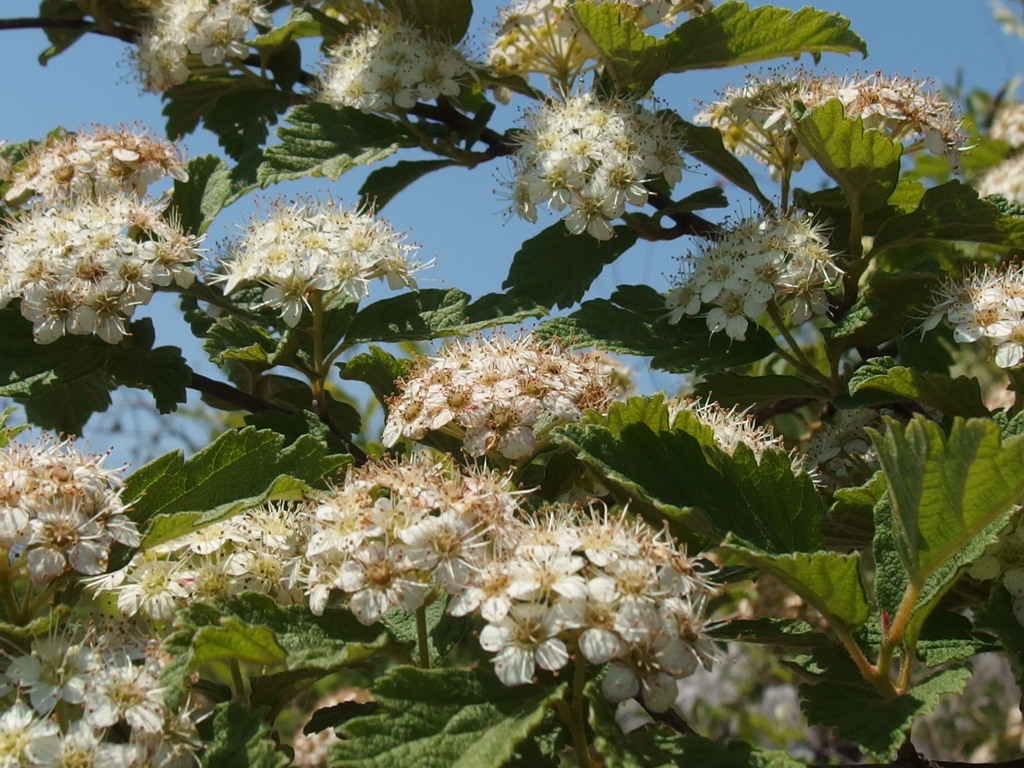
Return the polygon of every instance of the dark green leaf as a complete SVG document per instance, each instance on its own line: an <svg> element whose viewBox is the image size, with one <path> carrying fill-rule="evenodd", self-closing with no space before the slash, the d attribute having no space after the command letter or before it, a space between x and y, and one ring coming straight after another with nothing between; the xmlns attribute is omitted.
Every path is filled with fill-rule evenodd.
<svg viewBox="0 0 1024 768"><path fill-rule="evenodd" d="M261 717L261 713L253 711L245 701L239 699L217 704L214 708L213 726L214 734L213 742L208 745L201 764L203 768L238 768L242 766L249 768L284 768L292 762L285 752L279 750L270 728Z"/></svg>
<svg viewBox="0 0 1024 768"><path fill-rule="evenodd" d="M895 189L898 180L902 145L873 129L865 129L862 119L846 117L843 103L838 99L833 99L813 109L796 121L795 131L800 141L822 168L841 188L849 201L851 208L863 214L882 207Z"/></svg>
<svg viewBox="0 0 1024 768"><path fill-rule="evenodd" d="M331 749L332 764L361 768L391 768L402 765L420 768L499 768L509 759L517 745L525 741L540 724L553 701L562 695L562 688L547 689L534 685L504 687L489 669L462 670L446 668L426 670L396 666L375 682L372 692L380 707L379 714L349 720L339 728L343 741Z"/></svg>
<svg viewBox="0 0 1024 768"><path fill-rule="evenodd" d="M707 635L717 640L730 640L776 646L799 647L811 647L831 642L826 634L815 630L813 626L803 620L782 618L764 618L752 620L734 620L723 623L719 626L706 626Z"/></svg>
<svg viewBox="0 0 1024 768"><path fill-rule="evenodd" d="M748 376L729 372L709 374L694 390L695 395L702 398L709 398L726 408L733 407L744 408L789 399L829 399L829 394L818 385L801 378L785 375Z"/></svg>
<svg viewBox="0 0 1024 768"><path fill-rule="evenodd" d="M616 236L607 241L598 241L589 236L574 236L569 233L562 222L558 222L523 243L513 258L508 274L502 286L516 296L549 307L557 305L560 309L571 306L580 300L605 266L613 262L636 242L637 234L633 229L621 226L615 228Z"/></svg>
<svg viewBox="0 0 1024 768"><path fill-rule="evenodd" d="M279 128L277 132L282 141L266 150L264 160L257 173L258 182L264 186L284 180L320 175L333 181L355 165L369 164L388 156L402 146L415 146L416 142L398 122L350 108L335 109L325 104L315 103L291 108L285 115L286 126Z"/></svg>
<svg viewBox="0 0 1024 768"><path fill-rule="evenodd" d="M372 207L375 211L379 211L396 195L415 181L433 171L455 165L455 161L444 159L439 160L401 161L391 166L376 169L368 175L359 191L362 204Z"/></svg>
<svg viewBox="0 0 1024 768"><path fill-rule="evenodd" d="M150 547L185 534L195 528L257 505L270 498L298 499L311 487L321 485L323 480L346 462L344 456L327 456L325 447L313 437L305 436L282 450L284 437L268 430L258 431L251 427L224 433L208 446L185 461L181 451L174 451L149 463L130 475L125 482L125 498L135 502L129 516L136 522L153 520L143 547Z"/></svg>
<svg viewBox="0 0 1024 768"><path fill-rule="evenodd" d="M339 363L340 377L344 380L360 381L369 385L375 396L382 405L386 405L386 400L397 392L396 380L409 373L411 365L410 361L396 358L381 348L370 345L369 352L357 355L344 363Z"/></svg>
<svg viewBox="0 0 1024 768"><path fill-rule="evenodd" d="M892 358L872 358L865 363L849 381L849 391L852 396L864 388L879 390L893 394L896 399L908 399L929 407L937 409L950 416L975 417L988 415L988 410L983 403L980 386L977 379L960 376L955 379L939 374L923 372L896 365Z"/></svg>
<svg viewBox="0 0 1024 768"><path fill-rule="evenodd" d="M772 203L760 190L746 166L724 147L721 133L718 129L707 126L698 126L682 120L676 120L673 124L682 142L684 152L690 155L719 173L725 178L753 196L762 206L769 207Z"/></svg>
<svg viewBox="0 0 1024 768"><path fill-rule="evenodd" d="M876 254L884 250L914 242L941 240L960 241L1006 245L1018 248L1024 246L1024 217L1003 211L994 201L978 199L977 191L956 179L928 190L915 211L892 219L882 226L874 240L872 252Z"/></svg>
<svg viewBox="0 0 1024 768"><path fill-rule="evenodd" d="M381 0L384 7L396 14L404 20L416 26L432 37L454 44L459 42L465 34L469 26L473 11L471 0L413 0Z"/></svg>
<svg viewBox="0 0 1024 768"><path fill-rule="evenodd" d="M537 332L543 336L558 336L569 348L594 346L617 353L651 357L651 367L674 372L709 373L758 361L777 348L770 335L758 326L749 329L745 341L732 341L723 334L709 334L705 320L698 318L685 318L675 325L667 323L664 298L649 286L619 286L609 299L595 299L584 302L577 311L568 316L551 318L543 322Z"/></svg>
<svg viewBox="0 0 1024 768"><path fill-rule="evenodd" d="M228 166L223 160L213 155L204 155L191 158L187 167L189 179L186 183L176 179L169 207L169 214L178 220L186 231L199 234L204 232L213 218L231 199L233 190Z"/></svg>

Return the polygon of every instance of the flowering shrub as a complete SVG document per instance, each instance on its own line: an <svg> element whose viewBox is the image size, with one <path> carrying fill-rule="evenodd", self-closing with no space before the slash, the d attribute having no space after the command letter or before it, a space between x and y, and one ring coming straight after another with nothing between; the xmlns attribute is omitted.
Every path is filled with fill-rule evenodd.
<svg viewBox="0 0 1024 768"><path fill-rule="evenodd" d="M942 744L971 744L975 759L1020 761L1019 712L1006 691L1020 678L1024 596L1024 373L1024 219L1017 168L1024 135L1020 105L975 94L962 105L928 81L892 74L830 75L818 57L867 49L838 13L700 0L528 0L503 11L487 46L470 40L470 1L47 0L41 17L5 24L46 28L53 56L90 31L128 44L145 88L164 94L169 133L210 129L228 156L192 156L147 132L100 126L0 146L0 394L16 403L0 421L0 768L8 766L413 766L746 767L861 762L925 767L964 757ZM545 207L559 216L513 253L501 291L474 299L457 288L420 285L418 250L379 210L420 177L450 167L496 169L514 214L535 225ZM119 386L147 390L161 414L179 409L190 389L204 395L208 445L119 469L74 442ZM815 67L767 71L705 100L697 112L652 97L665 75L809 54ZM178 345L154 346L154 322L135 315L158 291L170 295L220 377L201 375ZM599 297L595 278L642 240L661 245L664 285L627 284ZM257 187L273 186L282 194L220 246L204 238L220 212ZM311 177L327 181L394 155L401 161L368 173L355 202L293 194L288 184ZM971 665L988 652L1008 663L996 707L968 687ZM965 708L986 733L957 741L927 735ZM671 394L640 392L649 368L678 376ZM320 68L309 68L307 39L319 45Z"/></svg>

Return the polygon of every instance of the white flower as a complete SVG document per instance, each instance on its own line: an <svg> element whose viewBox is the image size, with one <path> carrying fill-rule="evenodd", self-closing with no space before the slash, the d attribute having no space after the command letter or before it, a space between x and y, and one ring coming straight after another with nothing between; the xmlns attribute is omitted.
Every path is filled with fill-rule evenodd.
<svg viewBox="0 0 1024 768"><path fill-rule="evenodd" d="M129 727L151 733L158 733L163 729L165 716L163 698L165 690L145 667L134 665L126 655L120 653L94 672L83 716L86 723L95 728L110 727L124 720Z"/></svg>
<svg viewBox="0 0 1024 768"><path fill-rule="evenodd" d="M20 702L17 702L0 715L0 768L21 768L35 762L31 757L35 745L48 737L55 735L59 732L57 724L45 719L40 719L31 709Z"/></svg>
<svg viewBox="0 0 1024 768"><path fill-rule="evenodd" d="M498 653L494 658L495 672L504 685L513 686L531 682L537 665L546 670L553 671L560 669L568 662L569 656L564 642L556 637L558 630L555 613L550 609L536 603L515 604L501 622L486 625L480 635L480 643L485 650Z"/></svg>

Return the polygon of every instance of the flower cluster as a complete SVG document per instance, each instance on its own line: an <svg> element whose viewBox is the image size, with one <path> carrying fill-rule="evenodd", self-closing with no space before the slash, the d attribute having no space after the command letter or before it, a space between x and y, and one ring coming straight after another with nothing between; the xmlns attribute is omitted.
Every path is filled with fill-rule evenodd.
<svg viewBox="0 0 1024 768"><path fill-rule="evenodd" d="M198 240L185 233L180 226L163 218L155 204L119 194L95 200L83 198L57 208L36 206L8 224L0 234L0 308L16 297L21 299L21 314L33 323L33 334L38 343L50 343L66 334L95 334L108 343L117 343L127 334L127 322L137 306L147 303L155 286L179 285L186 288L194 279L193 263L198 257Z"/></svg>
<svg viewBox="0 0 1024 768"><path fill-rule="evenodd" d="M968 573L971 577L980 580L988 580L1000 578L1002 584L1012 597L1012 610L1017 621L1024 627L1024 518L1018 508L1009 522L1000 533L998 539L987 547L983 555L970 566Z"/></svg>
<svg viewBox="0 0 1024 768"><path fill-rule="evenodd" d="M427 38L420 30L404 22L384 21L377 25L370 26L344 40L333 49L321 75L320 100L336 107L352 107L368 112L391 112L411 109L418 101L431 101L441 96L456 97L461 84L471 72L470 66L461 53L445 43Z"/></svg>
<svg viewBox="0 0 1024 768"><path fill-rule="evenodd" d="M121 482L117 470L102 467L105 454L80 454L69 441L58 442L47 434L35 442L11 442L0 451L0 555L6 563L5 571L14 574L26 573L32 582L45 585L69 570L92 576L106 570L110 547L114 542L135 547L141 540L136 526L128 517L120 496Z"/></svg>
<svg viewBox="0 0 1024 768"><path fill-rule="evenodd" d="M747 218L714 239L706 241L698 256L689 255L682 258L682 267L666 297L669 323L677 323L684 315L697 315L706 304L712 307L706 314L707 326L712 333L724 330L731 339L744 340L749 322L769 309L787 307L791 322L798 323L826 311L828 304L826 291L835 285L842 273L828 249L828 241L823 229L807 215L772 219Z"/></svg>
<svg viewBox="0 0 1024 768"><path fill-rule="evenodd" d="M230 257L222 263L223 273L213 279L225 282L225 292L230 293L244 282L260 282L267 285L263 298L266 305L280 309L284 322L293 327L298 323L312 291L320 291L329 296L345 296L357 301L368 295L370 279L385 278L390 288L416 287L411 275L424 265L409 261L414 247L401 244L402 234L394 232L387 222L366 212L344 208L332 202L315 203L306 201L289 206L277 205L269 217L253 221L232 248Z"/></svg>
<svg viewBox="0 0 1024 768"><path fill-rule="evenodd" d="M140 616L157 621L172 621L177 610L192 600L225 597L245 591L253 591L270 595L283 604L303 603L303 557L311 525L308 510L303 506L269 503L221 521L199 528L187 535L136 553L128 564L120 570L98 577L90 582L93 589L115 595L118 609L124 617Z"/></svg>
<svg viewBox="0 0 1024 768"><path fill-rule="evenodd" d="M141 198L149 185L166 175L187 182L188 176L174 144L145 134L96 125L92 130L53 137L35 146L30 154L15 167L5 199L9 201L20 201L31 195L38 195L44 205L54 206L74 198L96 199L124 194Z"/></svg>
<svg viewBox="0 0 1024 768"><path fill-rule="evenodd" d="M721 132L725 145L737 155L751 155L768 166L774 177L799 169L810 156L794 132L794 107L798 104L811 109L833 99L841 101L847 117L862 119L866 127L878 130L891 139L906 142L908 152L924 147L934 154L943 156L956 173L960 168L959 153L963 138L959 129L959 119L952 104L934 92L930 82L878 73L848 77L809 74L801 70L794 73L776 72L765 77L751 76L743 86L725 89L720 99L709 104L695 116L695 121L712 125Z"/></svg>
<svg viewBox="0 0 1024 768"><path fill-rule="evenodd" d="M990 135L1009 144L1013 151L1008 157L985 171L977 181L977 189L980 196L999 195L1014 203L1024 204L1024 154L1019 151L1024 145L1024 104L1013 104L1000 109L990 129Z"/></svg>
<svg viewBox="0 0 1024 768"><path fill-rule="evenodd" d="M678 398L668 401L669 420L675 429L683 429L689 433L708 431L713 438L716 445L731 456L741 443L748 448L759 461L766 448L789 454L791 467L794 474L807 473L815 474L807 467L803 456L787 449L782 439L767 426L759 424L751 414L734 408L727 409L710 400L701 401L684 398Z"/></svg>
<svg viewBox="0 0 1024 768"><path fill-rule="evenodd" d="M995 347L995 363L1002 368L1010 368L1019 365L1024 357L1024 265L1007 264L1000 268L980 267L970 271L961 278L948 278L933 295L934 306L922 329L929 330L943 321L954 328L953 335L956 342L975 342L983 339Z"/></svg>
<svg viewBox="0 0 1024 768"><path fill-rule="evenodd" d="M244 38L254 26L271 26L270 12L257 0L161 0L151 12L151 22L140 34L137 44L136 58L145 89L155 92L161 92L188 80L190 68L198 64L189 58L194 56L206 67L214 66L232 58L244 59L249 53Z"/></svg>
<svg viewBox="0 0 1024 768"><path fill-rule="evenodd" d="M145 655L146 648L120 643L113 633L101 633L93 628L82 635L65 633L33 639L30 654L14 656L6 668L4 690L15 690L19 697L0 717L0 766L85 766L108 765L123 768L173 767L194 764L201 744L191 717L172 712L165 702L166 689L157 682L162 664L156 657Z"/></svg>
<svg viewBox="0 0 1024 768"><path fill-rule="evenodd" d="M515 177L510 183L514 213L529 221L536 221L536 208L540 203L562 213L566 228L574 235L586 233L600 240L607 240L615 234L609 221L625 213L627 203L638 207L646 204L648 193L643 183L660 176L670 187L680 180L683 166L680 143L673 133L671 123L634 102L621 100L604 101L589 92L568 97L565 101L550 101L526 114L526 128L519 133L519 145L512 159Z"/></svg>
<svg viewBox="0 0 1024 768"><path fill-rule="evenodd" d="M541 438L555 425L578 420L585 408L603 409L618 392L603 358L567 354L556 346L544 347L528 334L517 339L499 335L489 339L480 337L468 344L455 342L435 358L429 359L401 383L399 393L391 401L382 440L389 447L402 438L417 440L437 429L461 438L466 452L471 456L496 455L516 460L533 456Z"/></svg>
<svg viewBox="0 0 1024 768"><path fill-rule="evenodd" d="M805 452L809 462L817 468L817 477L824 486L831 488L852 486L869 478L879 466L876 452L865 428L884 429L883 415L894 415L891 411L866 408L836 410L831 420L813 433L805 448Z"/></svg>
<svg viewBox="0 0 1024 768"><path fill-rule="evenodd" d="M568 10L569 0L520 0L501 10L500 25L488 53L488 64L502 75L526 75L533 73L545 75L564 89L570 88L579 76L593 66L593 55L579 39L580 29ZM711 11L711 0L617 0L620 15L642 28L662 22L671 22L678 14L687 13L691 18Z"/></svg>

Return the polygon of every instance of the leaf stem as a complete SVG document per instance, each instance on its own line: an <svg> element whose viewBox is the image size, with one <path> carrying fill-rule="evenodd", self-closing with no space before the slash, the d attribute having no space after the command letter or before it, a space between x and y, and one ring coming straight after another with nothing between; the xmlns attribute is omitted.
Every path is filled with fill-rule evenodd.
<svg viewBox="0 0 1024 768"><path fill-rule="evenodd" d="M326 416L327 410L327 405L324 388L326 373L324 369L323 334L324 309L323 302L323 292L319 290L313 290L310 297L310 306L312 318L312 343L313 347L312 362L312 370L310 378L314 411L322 418Z"/></svg>
<svg viewBox="0 0 1024 768"><path fill-rule="evenodd" d="M768 308L768 313L777 331L782 336L792 353L776 345L776 353L796 369L813 380L821 384L830 392L837 393L837 386L834 380L819 371L806 355L787 327L777 304L771 302Z"/></svg>
<svg viewBox="0 0 1024 768"><path fill-rule="evenodd" d="M911 645L904 637L907 624L920 595L921 585L911 581L907 586L905 592L880 645L877 667L879 675L888 679L893 657L896 649L901 642ZM905 692L909 679L910 657L904 659L905 669L901 668L897 687L893 689L900 693ZM916 637L912 640L916 644Z"/></svg>
<svg viewBox="0 0 1024 768"><path fill-rule="evenodd" d="M591 759L590 747L586 732L586 704L584 696L584 690L587 680L586 670L587 664L586 660L577 647L574 654L573 671L573 679L571 689L571 702L560 700L555 702L556 708L569 729L576 755L578 768L594 768L594 764Z"/></svg>
<svg viewBox="0 0 1024 768"><path fill-rule="evenodd" d="M232 679L236 695L238 698L249 702L249 692L247 682L242 672L239 660L233 657L229 662Z"/></svg>

